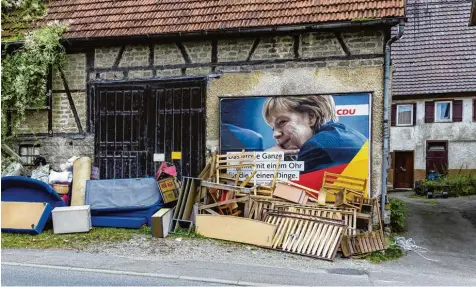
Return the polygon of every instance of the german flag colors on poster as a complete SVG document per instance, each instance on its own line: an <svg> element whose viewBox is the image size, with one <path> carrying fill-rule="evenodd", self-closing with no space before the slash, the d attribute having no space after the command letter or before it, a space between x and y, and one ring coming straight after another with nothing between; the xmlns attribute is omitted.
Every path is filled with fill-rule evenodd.
<svg viewBox="0 0 476 287"><path fill-rule="evenodd" d="M291 180L303 185L317 190L321 188L325 171L369 180L370 136L371 94L364 94L314 95L280 96L234 97L222 98L220 102L220 147L221 153L232 153L244 150L257 152L256 167L258 171L254 179L257 183L271 181L277 158L281 160L279 168L278 178ZM244 170L241 176L245 176L251 172Z"/></svg>

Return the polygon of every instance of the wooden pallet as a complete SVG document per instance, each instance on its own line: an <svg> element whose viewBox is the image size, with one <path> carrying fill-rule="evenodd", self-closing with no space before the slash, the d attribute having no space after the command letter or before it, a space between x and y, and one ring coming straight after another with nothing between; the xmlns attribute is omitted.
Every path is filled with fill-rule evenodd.
<svg viewBox="0 0 476 287"><path fill-rule="evenodd" d="M354 255L363 254L369 253L386 249L387 247L386 240L383 232L379 230L379 231L364 233L353 236L344 236L341 243L341 249L345 257L349 257Z"/></svg>
<svg viewBox="0 0 476 287"><path fill-rule="evenodd" d="M308 256L333 261L335 257L338 247L347 227L341 223L335 222L335 219L322 219L310 214L299 214L298 216L278 213L269 212L266 218L266 222L277 226L277 231L272 243L272 248L290 253Z"/></svg>
<svg viewBox="0 0 476 287"><path fill-rule="evenodd" d="M357 213L355 209L350 209L346 210L335 208L330 208L318 206L304 206L294 205L283 203L276 203L274 206L275 209L281 210L285 210L289 211L292 209L298 213L308 213L314 216L327 218L338 219L343 220L348 227L346 230L346 235L357 235L356 225L357 227Z"/></svg>

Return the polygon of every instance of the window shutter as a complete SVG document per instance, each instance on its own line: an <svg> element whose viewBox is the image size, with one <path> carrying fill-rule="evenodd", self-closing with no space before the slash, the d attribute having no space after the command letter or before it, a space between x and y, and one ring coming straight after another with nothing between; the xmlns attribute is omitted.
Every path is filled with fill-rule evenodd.
<svg viewBox="0 0 476 287"><path fill-rule="evenodd" d="M396 120L397 106L396 104L392 104L391 109L391 126L396 126Z"/></svg>
<svg viewBox="0 0 476 287"><path fill-rule="evenodd" d="M454 100L453 103L453 122L462 122L463 106L463 101L461 100Z"/></svg>
<svg viewBox="0 0 476 287"><path fill-rule="evenodd" d="M425 102L425 123L433 123L434 121L434 112L435 106L434 102Z"/></svg>
<svg viewBox="0 0 476 287"><path fill-rule="evenodd" d="M417 112L417 104L415 103L413 103L413 126L417 125L416 124L416 120L417 116L416 118Z"/></svg>

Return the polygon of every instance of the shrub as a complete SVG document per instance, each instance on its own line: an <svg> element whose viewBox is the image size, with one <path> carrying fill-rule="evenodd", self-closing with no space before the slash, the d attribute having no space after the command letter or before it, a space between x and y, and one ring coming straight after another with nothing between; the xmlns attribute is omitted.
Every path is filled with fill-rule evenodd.
<svg viewBox="0 0 476 287"><path fill-rule="evenodd" d="M406 231L407 204L401 200L400 199L392 198L390 200L391 218L390 223L392 230L392 232L401 232Z"/></svg>
<svg viewBox="0 0 476 287"><path fill-rule="evenodd" d="M459 196L463 196L472 195L476 194L476 176L471 174L467 175L461 174L450 174L440 178L439 180L423 180L421 183L423 190L434 190L434 192L442 192L447 186L448 196L454 197Z"/></svg>

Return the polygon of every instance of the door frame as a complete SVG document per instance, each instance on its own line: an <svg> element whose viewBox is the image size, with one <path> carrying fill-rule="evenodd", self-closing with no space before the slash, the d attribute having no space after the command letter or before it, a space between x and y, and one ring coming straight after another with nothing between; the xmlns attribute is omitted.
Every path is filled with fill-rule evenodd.
<svg viewBox="0 0 476 287"><path fill-rule="evenodd" d="M449 167L449 141L447 140L426 140L425 145L425 161L424 159L425 165L425 174L428 175L429 171L427 167L427 161L429 144L436 143L444 143L445 147L446 157L446 168L448 171Z"/></svg>
<svg viewBox="0 0 476 287"><path fill-rule="evenodd" d="M411 177L412 187L414 182L415 164L415 151L413 150L394 150L392 153L392 160L393 178L393 182L392 183L394 188L396 188L398 187L395 187L396 179L396 167L395 169L396 155L398 153L411 153L412 157L412 168Z"/></svg>

